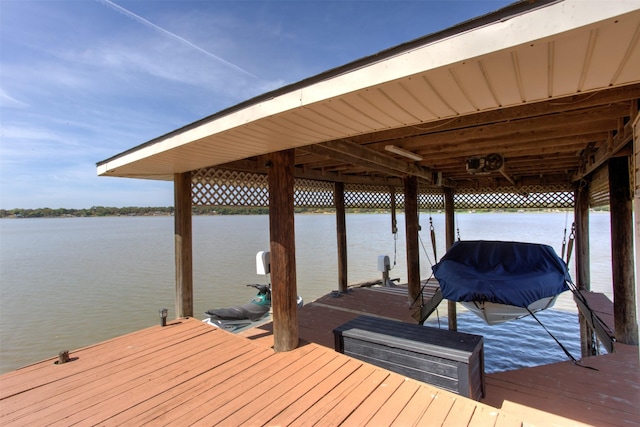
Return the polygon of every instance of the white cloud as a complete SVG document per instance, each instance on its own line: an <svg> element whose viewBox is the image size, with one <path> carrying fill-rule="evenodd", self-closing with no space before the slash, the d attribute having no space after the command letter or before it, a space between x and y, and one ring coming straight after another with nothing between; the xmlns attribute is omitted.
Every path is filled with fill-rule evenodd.
<svg viewBox="0 0 640 427"><path fill-rule="evenodd" d="M3 88L0 88L0 107L5 108L24 108L28 106L28 104L10 96Z"/></svg>

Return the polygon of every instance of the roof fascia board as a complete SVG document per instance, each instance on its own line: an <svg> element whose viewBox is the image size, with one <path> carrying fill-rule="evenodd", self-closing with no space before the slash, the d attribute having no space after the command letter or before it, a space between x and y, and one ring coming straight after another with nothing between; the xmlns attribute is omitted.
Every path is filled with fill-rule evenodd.
<svg viewBox="0 0 640 427"><path fill-rule="evenodd" d="M451 35L394 54L346 71L316 81L312 79L307 86L290 88L288 92L273 91L273 97L258 98L239 105L240 109L229 109L155 139L97 164L98 175L118 176L115 169L231 129L298 108L307 106L359 90L364 90L391 81L408 77L498 51L514 48L519 45L546 38L638 10L638 2L633 0L608 1L605 9L597 2L583 2L579 0L564 0L496 22Z"/></svg>

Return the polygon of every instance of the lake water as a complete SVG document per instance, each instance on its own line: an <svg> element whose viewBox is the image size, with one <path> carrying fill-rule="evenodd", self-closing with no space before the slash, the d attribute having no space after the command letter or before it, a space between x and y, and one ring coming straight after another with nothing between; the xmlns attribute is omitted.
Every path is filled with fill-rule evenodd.
<svg viewBox="0 0 640 427"><path fill-rule="evenodd" d="M73 350L159 323L158 308L169 307L169 319L174 317L174 276L173 217L109 217L105 218L0 219L0 374L50 357L65 349ZM266 282L265 277L256 275L255 256L258 251L269 249L268 216L199 216L193 218L194 274L194 310L197 317L208 309L246 303L254 294L245 284ZM565 360L565 354L534 320L521 320L498 327L488 327L468 313L459 313L459 331L484 335L487 372ZM296 253L298 292L307 303L337 288L337 259L334 215L305 215L296 215ZM386 253L396 264L390 275L406 283L406 266L403 215L398 216L399 233L396 241L391 233L390 215L378 214L347 214L349 283L378 278L377 256ZM461 239L512 240L549 244L560 253L565 226L570 228L573 215L562 213L531 213L503 214L470 213L455 215ZM612 298L609 213L590 213L592 288ZM544 312L539 317L576 357L580 355L577 313L569 292L560 297L555 309ZM429 235L429 213L421 213L423 251L420 260L423 279L429 276L434 258ZM432 219L437 235L437 257L444 253L444 215L433 213ZM435 314L429 323L438 326ZM442 327L446 329L446 319L440 318ZM444 304L439 311L446 315Z"/></svg>

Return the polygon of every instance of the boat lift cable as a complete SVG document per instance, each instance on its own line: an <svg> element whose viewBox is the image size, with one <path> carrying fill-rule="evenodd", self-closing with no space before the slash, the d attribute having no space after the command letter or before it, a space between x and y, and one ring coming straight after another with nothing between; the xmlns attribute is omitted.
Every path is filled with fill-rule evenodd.
<svg viewBox="0 0 640 427"><path fill-rule="evenodd" d="M398 232L396 214L395 191L394 187L391 186L390 189L391 226L393 237L394 235L394 255L393 264L389 270L391 271L395 268L397 260L397 248Z"/></svg>
<svg viewBox="0 0 640 427"><path fill-rule="evenodd" d="M569 240L567 242L567 234L568 214L567 210L565 217L565 224L562 245L561 257L564 261L566 252L566 263L568 267L570 262L574 243L576 227L573 221L571 229L569 236Z"/></svg>
<svg viewBox="0 0 640 427"><path fill-rule="evenodd" d="M588 301L580 292L576 285L572 281L568 281L569 289L573 293L574 297L580 300L580 301L587 310L591 318L590 320L592 324L599 323L604 325L605 323L591 307ZM595 349L597 354L601 353L597 345L596 345ZM612 340L615 341L615 339L613 336Z"/></svg>
<svg viewBox="0 0 640 427"><path fill-rule="evenodd" d="M598 369L580 364L580 362L571 355L571 354L561 342L552 334L538 318L532 311L527 308L527 310L532 317L540 324L547 333L551 336L564 352L572 361L574 365L589 369L598 371Z"/></svg>
<svg viewBox="0 0 640 427"><path fill-rule="evenodd" d="M430 233L432 245L434 255L434 259L437 263L438 257L437 258L436 244L436 236L432 218L430 213L429 217L430 227Z"/></svg>

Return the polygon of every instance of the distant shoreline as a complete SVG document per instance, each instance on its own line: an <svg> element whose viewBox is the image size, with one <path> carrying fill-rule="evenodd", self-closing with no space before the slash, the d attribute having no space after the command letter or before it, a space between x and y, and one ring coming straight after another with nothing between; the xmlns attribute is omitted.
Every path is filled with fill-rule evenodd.
<svg viewBox="0 0 640 427"><path fill-rule="evenodd" d="M173 216L175 207L125 207L121 208L111 207L92 207L87 209L69 209L63 208L53 209L49 208L27 209L0 209L0 218L5 219L42 218L70 218L93 217L140 216ZM237 207L193 206L192 211L193 216L206 215L267 215L269 211L268 207ZM326 214L335 212L334 208L295 208L295 214ZM456 213L517 213L523 211L520 209L497 209L493 210L457 210ZM347 209L347 213L371 213L375 214L388 213L388 209ZM523 212L532 212L547 213L568 211L557 209L530 209ZM609 208L604 208L591 211L595 212L600 211L607 212ZM442 213L438 209L435 213Z"/></svg>

